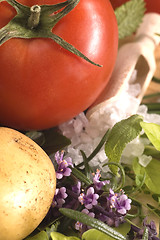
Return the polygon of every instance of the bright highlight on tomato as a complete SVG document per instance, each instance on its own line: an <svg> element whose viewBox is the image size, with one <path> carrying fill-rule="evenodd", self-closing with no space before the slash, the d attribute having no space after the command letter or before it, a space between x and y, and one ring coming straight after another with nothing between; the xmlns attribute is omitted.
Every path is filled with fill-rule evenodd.
<svg viewBox="0 0 160 240"><path fill-rule="evenodd" d="M160 0L144 0L146 3L146 12L153 12L160 13ZM130 0L110 0L111 3L114 9L115 9L120 6L124 3Z"/></svg>
<svg viewBox="0 0 160 240"><path fill-rule="evenodd" d="M101 92L108 82L114 67L117 53L118 39L118 33L117 24L113 9L109 0L80 0L76 7L65 16L53 27L52 32L74 46L77 49L94 62L104 66L99 67L92 64L77 56L60 46L52 39L42 38L33 38L29 39L17 38L10 39L0 46L0 123L6 126L25 130L50 128L70 119L86 109L92 104ZM0 2L0 28L4 27L16 14L15 9L6 2ZM40 5L45 4L53 4L62 3L62 0L19 0L21 4L32 6L36 4ZM38 28L40 29L43 24L43 16L41 12L40 21ZM35 32L37 28L30 30ZM26 29L28 27L26 22Z"/></svg>

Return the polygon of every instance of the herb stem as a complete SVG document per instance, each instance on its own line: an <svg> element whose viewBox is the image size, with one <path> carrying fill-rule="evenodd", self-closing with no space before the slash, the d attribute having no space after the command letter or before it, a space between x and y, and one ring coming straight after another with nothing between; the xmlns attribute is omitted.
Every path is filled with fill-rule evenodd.
<svg viewBox="0 0 160 240"><path fill-rule="evenodd" d="M144 99L152 98L155 97L160 96L160 92L155 92L157 93L145 95L143 98ZM144 102L144 104L145 104L145 103Z"/></svg>
<svg viewBox="0 0 160 240"><path fill-rule="evenodd" d="M102 147L107 140L110 132L110 129L108 129L107 132L106 132L97 146L94 150L89 156L90 157L87 157L86 161L89 162L90 161L95 157ZM83 166L84 164L84 162L81 163L77 165L78 168Z"/></svg>
<svg viewBox="0 0 160 240"><path fill-rule="evenodd" d="M153 77L152 80L153 82L160 83L160 79L155 77Z"/></svg>

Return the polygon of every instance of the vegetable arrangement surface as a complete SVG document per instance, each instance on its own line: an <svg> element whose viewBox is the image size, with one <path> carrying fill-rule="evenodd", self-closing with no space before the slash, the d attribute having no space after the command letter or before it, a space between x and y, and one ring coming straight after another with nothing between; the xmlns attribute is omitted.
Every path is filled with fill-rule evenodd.
<svg viewBox="0 0 160 240"><path fill-rule="evenodd" d="M160 199L159 176L160 146L160 128L158 124L146 122L138 113L118 122L112 127L96 118L96 125L87 118L84 111L75 117L80 112L84 110L93 103L109 80L116 59L118 40L131 35L135 32L143 17L145 10L145 0L132 0L113 11L109 0L64 0L18 0L0 0L0 115L0 124L23 130L26 136L14 130L7 128L0 128L0 150L1 154L0 175L0 240L27 240L120 240L133 240L137 239L150 240L159 240L157 224L160 218L160 212L159 207ZM71 120L54 128L49 128L67 120ZM152 220L156 219L156 223Z"/></svg>
<svg viewBox="0 0 160 240"><path fill-rule="evenodd" d="M24 6L13 0L0 1L0 44L0 65L1 69L0 74L0 93L1 97L0 106L1 124L16 128L25 130L49 128L70 119L82 111L89 107L98 96L110 78L116 59L118 40L117 22L109 0L102 0L96 1L92 0L70 1L63 2L54 0L50 1L18 1L22 4L32 6L32 10L35 12L39 11L39 21L30 15L30 7ZM52 4L52 6L46 5L42 4ZM100 65L95 66L93 62ZM83 55L84 59L78 55Z"/></svg>

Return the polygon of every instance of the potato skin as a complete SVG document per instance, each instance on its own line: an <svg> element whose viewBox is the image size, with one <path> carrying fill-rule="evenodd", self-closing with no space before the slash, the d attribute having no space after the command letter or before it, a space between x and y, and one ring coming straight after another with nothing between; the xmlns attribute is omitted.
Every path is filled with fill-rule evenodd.
<svg viewBox="0 0 160 240"><path fill-rule="evenodd" d="M19 132L9 128L0 127L0 240L21 240L31 233L39 224L43 219L47 213L52 202L54 196L56 185L56 177L54 167L50 159L44 151L32 140Z"/></svg>

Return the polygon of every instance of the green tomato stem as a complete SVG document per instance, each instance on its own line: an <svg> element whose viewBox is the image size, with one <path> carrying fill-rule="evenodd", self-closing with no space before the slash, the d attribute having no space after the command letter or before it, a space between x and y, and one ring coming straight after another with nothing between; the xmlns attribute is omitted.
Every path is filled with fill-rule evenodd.
<svg viewBox="0 0 160 240"><path fill-rule="evenodd" d="M40 20L41 8L39 5L33 5L30 9L31 14L28 20L28 26L31 30L32 29L36 28L39 24Z"/></svg>

